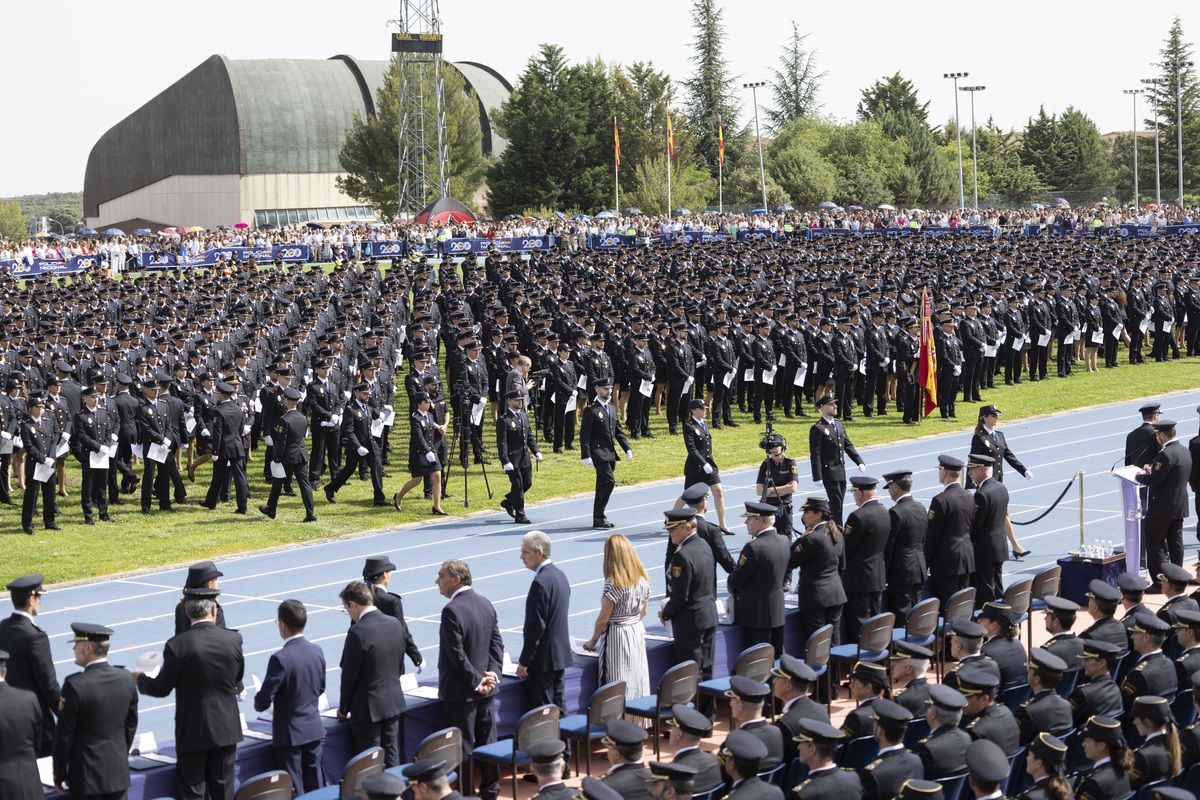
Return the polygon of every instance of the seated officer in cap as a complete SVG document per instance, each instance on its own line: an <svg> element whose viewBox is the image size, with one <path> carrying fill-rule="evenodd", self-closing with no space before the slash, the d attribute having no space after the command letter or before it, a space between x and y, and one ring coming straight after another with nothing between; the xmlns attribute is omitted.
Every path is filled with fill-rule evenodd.
<svg viewBox="0 0 1200 800"><path fill-rule="evenodd" d="M103 626L87 623L72 623L75 663L84 670L68 676L63 682L52 759L54 782L60 792L77 796L123 796L130 785L128 754L136 734L138 718L137 690L132 676L122 668L110 665L107 660L112 630Z"/></svg>
<svg viewBox="0 0 1200 800"><path fill-rule="evenodd" d="M1033 786L1020 796L1020 800L1069 800L1071 793L1070 785L1063 776L1068 748L1064 742L1051 734L1041 733L1029 744L1025 760L1027 775L1033 779Z"/></svg>
<svg viewBox="0 0 1200 800"><path fill-rule="evenodd" d="M995 702L998 684L995 677L975 667L969 667L958 672L958 689L967 700L961 727L975 740L986 740L994 742L1009 756L1019 749L1020 730L1013 714L1005 705Z"/></svg>
<svg viewBox="0 0 1200 800"><path fill-rule="evenodd" d="M4 713L0 715L0 742L4 743L0 751L0 796L8 800L43 800L45 793L40 781L37 763L43 717L37 696L33 692L15 687L5 679L8 666L9 652L0 649L0 707L4 707Z"/></svg>
<svg viewBox="0 0 1200 800"><path fill-rule="evenodd" d="M856 643L862 626L866 620L879 613L880 600L887 578L885 552L890 530L890 519L887 511L879 501L876 494L877 478L853 475L850 479L853 498L856 508L847 518L842 530L845 546L845 566L842 572L842 580L847 599L845 609L846 627L848 643Z"/></svg>
<svg viewBox="0 0 1200 800"><path fill-rule="evenodd" d="M943 678L943 684L957 689L957 673L967 667L977 668L986 671L995 677L998 685L1001 679L999 664L981 653L982 642L986 631L983 626L972 620L964 618L952 618L951 623L952 638L950 644L951 655L959 661Z"/></svg>
<svg viewBox="0 0 1200 800"><path fill-rule="evenodd" d="M848 738L844 732L830 725L811 720L801 720L798 738L798 756L809 768L808 777L788 792L788 800L837 800L841 798L859 798L864 790L859 776L853 771L839 768L834 761L838 746Z"/></svg>
<svg viewBox="0 0 1200 800"><path fill-rule="evenodd" d="M985 627L986 635L980 653L998 663L1001 675L1001 690L1025 683L1025 665L1028 660L1027 654L1019 639L1019 627L1014 624L1011 606L998 602L990 602L985 604L978 615L978 621Z"/></svg>
<svg viewBox="0 0 1200 800"><path fill-rule="evenodd" d="M1114 618L1122 593L1101 579L1093 579L1089 584L1087 611L1095 621L1080 634L1080 638L1110 642L1119 648L1119 654L1123 654L1130 648L1130 637L1125 626ZM1134 625L1132 620L1127 627Z"/></svg>
<svg viewBox="0 0 1200 800"><path fill-rule="evenodd" d="M872 735L874 726L874 717L872 711L872 705L877 699L891 696L888 692L888 676L886 668L881 664L870 662L857 662L849 676L849 689L851 698L857 702L857 707L849 712L841 729L851 739Z"/></svg>
<svg viewBox="0 0 1200 800"><path fill-rule="evenodd" d="M1191 684L1191 675L1200 670L1200 612L1180 611L1176 613L1176 621L1172 627L1176 634L1178 644L1182 651L1175 659L1179 690L1183 691L1188 689Z"/></svg>
<svg viewBox="0 0 1200 800"><path fill-rule="evenodd" d="M944 795L941 784L934 781L913 778L906 781L900 788L896 796L897 800L944 800Z"/></svg>
<svg viewBox="0 0 1200 800"><path fill-rule="evenodd" d="M895 701L915 716L924 715L929 685L925 677L933 657L933 652L924 647L901 640L896 642L890 664L890 683L895 688L893 693Z"/></svg>
<svg viewBox="0 0 1200 800"><path fill-rule="evenodd" d="M800 719L811 719L828 724L830 720L825 707L809 696L809 686L818 679L813 669L799 659L785 653L780 656L778 665L771 670L771 682L773 696L783 702L782 710L773 724L781 730L784 743L784 762L791 762L796 756L795 737L798 733Z"/></svg>
<svg viewBox="0 0 1200 800"><path fill-rule="evenodd" d="M1122 684L1123 706L1127 712L1131 709L1136 698L1145 695L1173 697L1179 687L1174 663L1164 655L1161 648L1164 638L1170 631L1170 626L1155 616L1145 612L1137 615L1131 633L1134 648L1139 655L1138 660L1126 676Z"/></svg>
<svg viewBox="0 0 1200 800"><path fill-rule="evenodd" d="M398 800L408 787L407 781L401 777L388 772L380 772L369 775L362 779L360 786L365 795L366 800Z"/></svg>
<svg viewBox="0 0 1200 800"><path fill-rule="evenodd" d="M783 580L789 557L789 541L774 529L775 507L762 502L745 502L746 529L752 539L743 547L736 566L727 579L727 587L734 602L733 612L735 621L743 630L743 647L750 647L762 643L771 643L776 658L782 653L784 616Z"/></svg>
<svg viewBox="0 0 1200 800"><path fill-rule="evenodd" d="M60 696L60 689L51 655L48 635L32 620L40 611L43 588L43 577L40 573L21 577L7 584L14 610L11 616L0 621L0 649L9 652L6 682L10 686L32 692L37 697L41 712L41 737L36 749L39 757L50 756L54 733L54 720Z"/></svg>
<svg viewBox="0 0 1200 800"><path fill-rule="evenodd" d="M1068 666L1062 659L1043 648L1032 648L1026 674L1033 695L1014 713L1021 730L1021 745L1027 745L1040 733L1046 732L1057 735L1065 733L1074 728L1070 704L1058 694L1057 689Z"/></svg>
<svg viewBox="0 0 1200 800"><path fill-rule="evenodd" d="M1068 699L1072 712L1072 727L1080 727L1092 716L1113 716L1123 713L1121 690L1113 680L1112 671L1119 656L1119 650L1113 643L1098 640L1082 639L1083 651L1078 657L1082 672L1076 687Z"/></svg>
<svg viewBox="0 0 1200 800"><path fill-rule="evenodd" d="M1188 585L1193 583L1191 574L1181 566L1168 562L1163 564L1161 573L1158 578L1162 593L1167 599L1156 613L1159 618L1171 625L1176 621L1176 613L1181 610L1194 611L1200 611L1200 606L1195 599L1184 593Z"/></svg>
<svg viewBox="0 0 1200 800"><path fill-rule="evenodd" d="M1077 658L1082 651L1082 640L1072 632L1079 605L1070 600L1054 595L1045 597L1046 606L1044 623L1046 631L1052 635L1044 646L1046 650L1052 653L1064 661L1069 672L1079 669Z"/></svg>
<svg viewBox="0 0 1200 800"><path fill-rule="evenodd" d="M1002 784L1008 778L1010 771L1007 754L993 742L985 740L977 740L968 747L966 753L966 760L968 772L968 785L975 799L1001 797Z"/></svg>
<svg viewBox="0 0 1200 800"><path fill-rule="evenodd" d="M1148 695L1137 698L1130 713L1137 731L1145 740L1134 752L1134 765L1129 771L1131 790L1136 791L1147 784L1174 778L1181 770L1181 759L1179 737L1169 701L1162 697Z"/></svg>
<svg viewBox="0 0 1200 800"><path fill-rule="evenodd" d="M908 723L914 717L910 711L896 702L880 698L870 705L875 720L874 735L880 748L874 760L866 766L860 774L864 800L887 800L894 797L904 783L911 778L920 778L923 774L923 766L919 758L904 748L904 741Z"/></svg>
<svg viewBox="0 0 1200 800"><path fill-rule="evenodd" d="M931 729L930 734L922 739L910 749L921 759L924 769L924 775L929 779L934 780L960 774L966 770L965 751L971 740L970 735L959 727L966 701L962 693L940 683L930 686L930 694L925 718Z"/></svg>
<svg viewBox="0 0 1200 800"><path fill-rule="evenodd" d="M760 765L760 772L769 771L782 763L784 748L782 733L778 727L769 724L763 715L763 705L772 692L768 686L745 676L735 675L730 680L730 690L725 693L731 702L731 714L737 729L749 733L762 741L767 751Z"/></svg>
<svg viewBox="0 0 1200 800"><path fill-rule="evenodd" d="M655 800L690 800L693 794L696 769L685 764L673 763L650 762L649 766L651 774L650 791L651 797Z"/></svg>
<svg viewBox="0 0 1200 800"><path fill-rule="evenodd" d="M1198 720L1179 732L1179 738L1181 750L1181 767L1186 770L1200 762L1200 715L1197 719ZM1200 711L1200 675L1193 674L1188 685L1192 694L1192 701L1193 707Z"/></svg>
<svg viewBox="0 0 1200 800"><path fill-rule="evenodd" d="M700 748L700 742L712 733L712 722L702 712L680 703L671 707L673 716L664 721L668 728L668 742L674 753L673 764L694 768L693 789L697 792L706 792L720 785L723 781L721 766L717 756Z"/></svg>
<svg viewBox="0 0 1200 800"><path fill-rule="evenodd" d="M1121 621L1127 630L1135 623L1134 616L1137 612L1149 610L1143 601L1145 593L1149 587L1148 581L1136 573L1122 572L1117 578L1117 586L1121 595L1121 605L1125 613Z"/></svg>
<svg viewBox="0 0 1200 800"><path fill-rule="evenodd" d="M608 747L608 756L611 766L601 779L608 787L617 790L625 800L644 800L650 797L647 782L650 773L643 765L643 750L647 732L640 726L620 718L609 719L605 726L606 734L602 741Z"/></svg>
<svg viewBox="0 0 1200 800"><path fill-rule="evenodd" d="M573 800L623 800L621 792L605 784L602 780L588 776L582 779L580 792L573 795Z"/></svg>
<svg viewBox="0 0 1200 800"><path fill-rule="evenodd" d="M557 738L547 738L530 743L525 749L525 753L529 756L532 773L538 784L538 790L534 797L544 800L555 798L568 799L575 794L574 790L566 786L563 782L565 742Z"/></svg>
<svg viewBox="0 0 1200 800"><path fill-rule="evenodd" d="M414 800L466 800L460 793L451 789L445 769L446 764L444 760L437 758L429 758L416 761L403 769L402 773L412 791Z"/></svg>
<svg viewBox="0 0 1200 800"><path fill-rule="evenodd" d="M1082 748L1085 755L1094 762L1094 767L1080 776L1076 784L1075 797L1079 800L1120 800L1130 794L1131 788L1128 772L1133 767L1133 753L1128 749L1119 721L1108 717L1094 716L1087 721L1080 734L1083 738Z"/></svg>

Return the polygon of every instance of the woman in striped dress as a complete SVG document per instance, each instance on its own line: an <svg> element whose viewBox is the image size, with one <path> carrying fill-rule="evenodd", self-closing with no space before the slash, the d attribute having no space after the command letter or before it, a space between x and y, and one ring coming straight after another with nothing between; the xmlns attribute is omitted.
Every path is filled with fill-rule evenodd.
<svg viewBox="0 0 1200 800"><path fill-rule="evenodd" d="M625 681L627 701L643 697L651 693L645 645L645 631L642 621L647 611L650 595L648 575L634 548L626 537L618 534L609 537L605 545L603 569L605 580L603 588L601 609L595 625L592 639L584 644L584 649L599 654L599 681L601 685L620 680Z"/></svg>

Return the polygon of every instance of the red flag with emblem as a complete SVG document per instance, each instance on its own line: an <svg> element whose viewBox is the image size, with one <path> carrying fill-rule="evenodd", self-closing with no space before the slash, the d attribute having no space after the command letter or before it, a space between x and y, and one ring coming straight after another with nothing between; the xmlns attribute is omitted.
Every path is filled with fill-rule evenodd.
<svg viewBox="0 0 1200 800"><path fill-rule="evenodd" d="M668 156L674 156L674 147L672 126L670 113L668 108L667 113L667 140Z"/></svg>
<svg viewBox="0 0 1200 800"><path fill-rule="evenodd" d="M919 369L918 380L921 387L925 388L924 416L928 416L937 406L937 370L936 353L931 316L931 302L927 291L923 291L922 297Z"/></svg>
<svg viewBox="0 0 1200 800"><path fill-rule="evenodd" d="M616 167L619 168L620 164L620 149L619 134L616 117L614 117L614 140L616 159Z"/></svg>

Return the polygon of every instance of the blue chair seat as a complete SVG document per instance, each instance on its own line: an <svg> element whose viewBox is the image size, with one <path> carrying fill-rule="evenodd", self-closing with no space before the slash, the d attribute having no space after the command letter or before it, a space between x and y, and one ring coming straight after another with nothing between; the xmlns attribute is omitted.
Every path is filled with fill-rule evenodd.
<svg viewBox="0 0 1200 800"><path fill-rule="evenodd" d="M605 735L605 726L598 724L594 724L589 727L587 722L588 718L586 714L576 714L560 719L560 733L565 736L569 735L578 738L598 738Z"/></svg>
<svg viewBox="0 0 1200 800"><path fill-rule="evenodd" d="M701 693L710 694L723 694L730 689L731 685L729 676L722 678L717 678L705 681L698 684L698 688Z"/></svg>
<svg viewBox="0 0 1200 800"><path fill-rule="evenodd" d="M835 646L830 649L831 659L847 661L855 659L862 661L876 661L881 660L889 654L887 650L881 651L859 651L857 644L848 644Z"/></svg>
<svg viewBox="0 0 1200 800"><path fill-rule="evenodd" d="M1032 611L1042 611L1047 608L1047 604L1043 599L1033 598L1031 601L1031 605L1030 607Z"/></svg>
<svg viewBox="0 0 1200 800"><path fill-rule="evenodd" d="M404 779L403 770L411 765L412 762L385 769L384 771ZM452 784L456 781L458 776L456 771L451 771L446 776L447 781ZM311 794L303 796L307 797L312 796Z"/></svg>
<svg viewBox="0 0 1200 800"><path fill-rule="evenodd" d="M513 742L510 738L501 740L474 748L472 756L476 758L482 757L508 764L514 764L518 766L528 765L531 761L527 754L517 750L514 761Z"/></svg>
<svg viewBox="0 0 1200 800"><path fill-rule="evenodd" d="M925 636L919 636L915 635L909 636L904 628L898 628L893 630L893 641L897 642L902 641L912 644L927 647L936 640L936 636L932 634Z"/></svg>
<svg viewBox="0 0 1200 800"><path fill-rule="evenodd" d="M302 795L307 800L340 800L340 787L339 783L335 781L334 783Z"/></svg>
<svg viewBox="0 0 1200 800"><path fill-rule="evenodd" d="M626 701L626 710L631 713L652 716L657 708L657 694L632 700ZM658 710L659 716L663 719L668 719L673 717L673 713L670 708L663 708ZM694 703L690 702L686 704L689 707L694 707Z"/></svg>

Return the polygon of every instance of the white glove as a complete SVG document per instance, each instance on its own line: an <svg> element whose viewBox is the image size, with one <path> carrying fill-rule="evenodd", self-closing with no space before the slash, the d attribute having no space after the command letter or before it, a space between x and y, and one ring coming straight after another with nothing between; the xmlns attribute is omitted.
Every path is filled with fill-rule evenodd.
<svg viewBox="0 0 1200 800"><path fill-rule="evenodd" d="M208 430L204 428L201 428L200 433L201 436L206 437L210 436L210 434Z"/></svg>
<svg viewBox="0 0 1200 800"><path fill-rule="evenodd" d="M368 455L369 451L367 448L361 446L357 448L357 454L361 457Z"/></svg>
<svg viewBox="0 0 1200 800"><path fill-rule="evenodd" d="M416 671L418 675L424 672L425 664L424 659L421 663L416 666Z"/></svg>
<svg viewBox="0 0 1200 800"><path fill-rule="evenodd" d="M626 460L632 460L634 456L632 451L630 450L625 451Z"/></svg>
<svg viewBox="0 0 1200 800"><path fill-rule="evenodd" d="M539 452L535 454L536 460L540 462L541 461L543 460L543 455Z"/></svg>
<svg viewBox="0 0 1200 800"><path fill-rule="evenodd" d="M265 437L264 441L267 446L273 446L273 438L269 435ZM360 455L364 455L366 453L360 453Z"/></svg>
<svg viewBox="0 0 1200 800"><path fill-rule="evenodd" d="M51 457L47 457L43 462L45 466L49 467L53 467L55 464L55 459Z"/></svg>
<svg viewBox="0 0 1200 800"><path fill-rule="evenodd" d="M703 467L705 474L710 475L713 473L713 467L709 464L705 463Z"/></svg>
<svg viewBox="0 0 1200 800"><path fill-rule="evenodd" d="M1027 469L1024 473L1023 477L1027 479L1032 479L1033 476L1031 471Z"/></svg>
<svg viewBox="0 0 1200 800"><path fill-rule="evenodd" d="M426 453L426 458L427 462L432 463L436 462L436 455L432 452Z"/></svg>
<svg viewBox="0 0 1200 800"><path fill-rule="evenodd" d="M514 465L510 462L506 462L503 466L503 470L507 472L514 470Z"/></svg>
<svg viewBox="0 0 1200 800"><path fill-rule="evenodd" d="M864 472L866 471L866 467L865 463L858 463L858 468L860 472Z"/></svg>
<svg viewBox="0 0 1200 800"><path fill-rule="evenodd" d="M583 459L583 463L587 466L591 467L594 466L594 462L592 458L588 456L588 458Z"/></svg>
<svg viewBox="0 0 1200 800"><path fill-rule="evenodd" d="M817 479L813 481L816 486L822 486L823 482L821 479Z"/></svg>
<svg viewBox="0 0 1200 800"><path fill-rule="evenodd" d="M13 439L13 435L6 431L4 432L0 432L0 438L5 440L9 440Z"/></svg>
<svg viewBox="0 0 1200 800"><path fill-rule="evenodd" d="M172 442L170 438L168 437L164 437L163 443L162 443L164 447L170 448L172 446Z"/></svg>
<svg viewBox="0 0 1200 800"><path fill-rule="evenodd" d="M214 464L215 465L219 465L222 461L223 460L219 457L214 457L212 460Z"/></svg>

